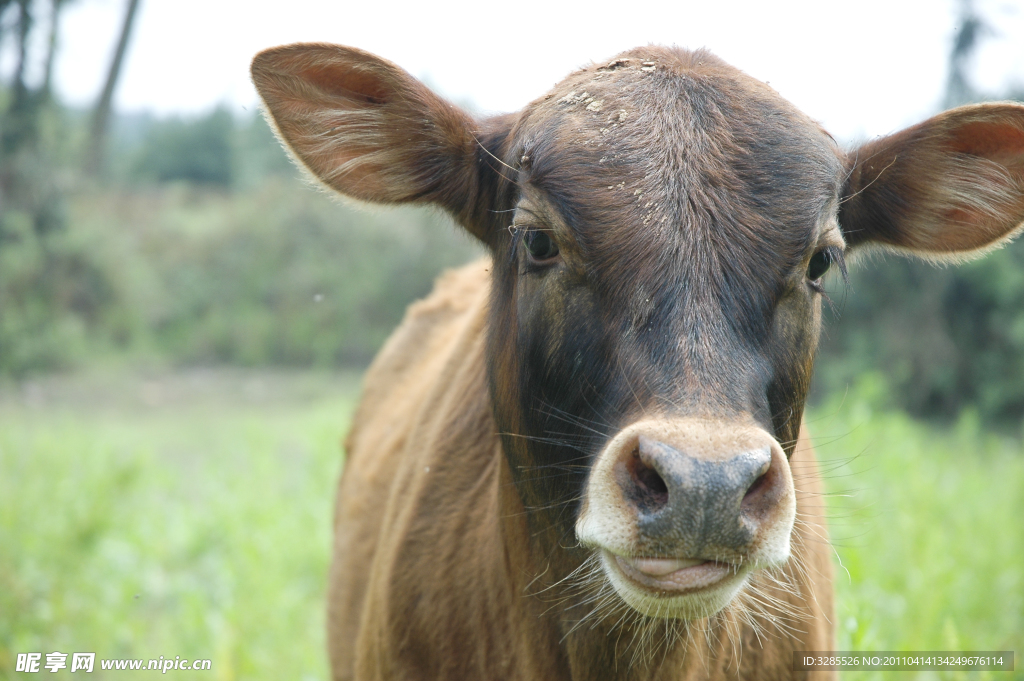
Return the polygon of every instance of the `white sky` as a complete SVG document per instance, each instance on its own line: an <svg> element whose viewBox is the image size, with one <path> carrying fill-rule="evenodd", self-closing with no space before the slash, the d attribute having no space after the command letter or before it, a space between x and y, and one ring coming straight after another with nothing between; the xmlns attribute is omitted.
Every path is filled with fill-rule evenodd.
<svg viewBox="0 0 1024 681"><path fill-rule="evenodd" d="M541 94L573 68L646 42L706 47L752 75L766 81L842 139L884 134L921 119L938 109L946 77L947 54L956 29L955 0L825 0L743 1L633 0L566 2L555 0L516 0L509 2L408 1L228 0L143 0L115 103L122 110L150 110L159 113L202 111L220 103L252 111L257 99L248 78L248 61L261 48L296 41L325 41L357 46L390 59L457 101L471 101L483 112L515 110ZM100 89L126 0L75 0L65 12L56 80L59 93L71 104L91 105ZM1022 0L976 0L996 34L987 38L974 66L975 83L995 92L1012 82L1024 83L1024 8Z"/></svg>

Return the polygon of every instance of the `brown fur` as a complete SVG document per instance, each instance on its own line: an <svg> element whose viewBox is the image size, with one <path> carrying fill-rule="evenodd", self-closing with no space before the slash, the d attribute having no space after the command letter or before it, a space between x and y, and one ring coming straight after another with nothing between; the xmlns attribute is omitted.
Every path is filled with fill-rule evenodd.
<svg viewBox="0 0 1024 681"><path fill-rule="evenodd" d="M746 678L789 678L793 651L831 649L832 573L816 460L804 434L790 462L797 472L799 517L793 561L778 579L795 587L796 595L765 578L763 599L776 598L792 605L799 617L772 623L776 608L751 601L745 604L761 631L757 632L735 612L690 627L686 646L653 650L652 667L628 663L642 656L630 630L618 631L608 624L572 638L567 650L559 644L579 615L559 611L559 596L547 590L545 558L531 551L523 505L516 492L490 412L483 363L489 260L443 275L430 297L411 306L402 324L382 350L365 377L366 391L345 446L350 455L339 488L328 624L332 665L337 679L627 679Z"/></svg>
<svg viewBox="0 0 1024 681"><path fill-rule="evenodd" d="M315 177L346 196L379 203L423 203L441 207L489 248L490 258L445 275L429 298L414 305L366 375L364 396L347 442L348 458L339 489L329 599L329 648L336 679L793 679L793 651L826 650L833 646L831 564L817 464L801 422L820 327L821 285L810 273L824 261L845 270L844 253L872 246L951 260L1006 242L1024 223L1024 106L1001 104L960 108L845 154L821 128L770 89L706 52L645 46L580 70L519 113L475 121L390 62L353 48L310 43L267 50L253 60L253 77L282 141ZM628 561L679 561L733 570L716 600L685 596L646 573L629 582ZM756 450L770 462L755 482L729 485L730 462L750 461ZM692 465L706 471L704 488L675 482ZM715 512L697 543L685 522Z"/></svg>

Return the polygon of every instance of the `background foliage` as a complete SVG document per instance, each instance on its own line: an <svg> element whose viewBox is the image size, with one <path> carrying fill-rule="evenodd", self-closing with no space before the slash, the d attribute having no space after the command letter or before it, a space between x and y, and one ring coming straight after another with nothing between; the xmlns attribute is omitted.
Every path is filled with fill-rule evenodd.
<svg viewBox="0 0 1024 681"><path fill-rule="evenodd" d="M436 273L482 252L443 216L422 209L382 210L372 214L337 202L305 186L261 117L237 118L222 108L193 118L113 117L105 173L93 178L77 172L76 160L85 146L87 117L49 102L39 106L29 142L4 161L8 200L0 207L0 376L19 378L38 373L84 366L94 361L158 362L178 366L217 364L311 367L356 367L364 365L401 316L407 303L427 292ZM833 279L813 398L817 402L852 386L865 370L878 370L885 376L890 404L918 417L946 422L970 408L987 424L1017 430L1024 415L1024 241L963 266L943 268L890 256L862 258L853 268L849 288Z"/></svg>
<svg viewBox="0 0 1024 681"><path fill-rule="evenodd" d="M969 408L979 413L986 424L1016 429L1024 417L1024 242L1018 241L980 260L957 267L937 267L930 264L893 257L866 259L852 266L848 290L835 281L832 285L836 306L826 310L826 324L817 365L818 398L848 389L865 371L877 371L886 378L889 406L900 408L913 415L947 423Z"/></svg>
<svg viewBox="0 0 1024 681"><path fill-rule="evenodd" d="M425 209L362 210L342 204L302 183L261 117L237 121L224 110L194 119L157 120L140 118L118 121L110 181L79 187L61 199L58 227L38 228L43 212L4 210L0 270L0 372L13 377L85 365L97 359L151 360L179 366L221 363L249 366L354 367L366 364L411 301L426 294L438 271L473 258L480 250L442 215Z"/></svg>

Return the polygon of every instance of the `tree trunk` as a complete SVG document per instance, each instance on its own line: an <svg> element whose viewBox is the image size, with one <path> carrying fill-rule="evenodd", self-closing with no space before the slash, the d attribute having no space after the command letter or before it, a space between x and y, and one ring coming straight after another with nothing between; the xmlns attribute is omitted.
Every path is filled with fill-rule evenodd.
<svg viewBox="0 0 1024 681"><path fill-rule="evenodd" d="M960 7L957 31L949 57L949 70L943 104L943 108L947 109L977 101L981 98L981 94L973 87L968 75L969 62L975 54L983 36L992 31L976 10L974 0L959 0Z"/></svg>
<svg viewBox="0 0 1024 681"><path fill-rule="evenodd" d="M44 65L44 78L41 90L41 95L44 99L48 100L52 98L52 78L56 52L57 50L57 40L59 25L59 17L61 8L65 0L51 0L51 9L48 42L45 64Z"/></svg>
<svg viewBox="0 0 1024 681"><path fill-rule="evenodd" d="M7 110L3 112L2 127L0 131L0 159L6 159L12 156L21 148L34 140L35 121L31 110L32 98L25 82L25 73L28 59L29 37L31 31L32 19L30 4L31 0L18 0L18 18L16 26L18 43L15 68L12 76L11 97Z"/></svg>
<svg viewBox="0 0 1024 681"><path fill-rule="evenodd" d="M140 0L128 0L124 21L117 46L104 87L94 112L91 130L89 148L86 157L85 169L89 173L95 175L103 170L105 140L111 112L113 96L120 74L127 45Z"/></svg>
<svg viewBox="0 0 1024 681"><path fill-rule="evenodd" d="M3 46L4 31L2 30L4 14L8 7L13 4L14 0L0 0L0 50Z"/></svg>
<svg viewBox="0 0 1024 681"><path fill-rule="evenodd" d="M18 34L18 49L13 88L14 102L11 108L18 109L23 105L28 90L24 80L27 61L28 49L28 37L31 30L32 19L30 9L30 0L19 0L18 4L19 8L17 28Z"/></svg>

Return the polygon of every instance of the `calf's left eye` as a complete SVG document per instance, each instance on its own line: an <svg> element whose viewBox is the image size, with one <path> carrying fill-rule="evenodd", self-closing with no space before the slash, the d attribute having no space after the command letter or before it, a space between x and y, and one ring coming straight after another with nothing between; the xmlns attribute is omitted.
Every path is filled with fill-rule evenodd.
<svg viewBox="0 0 1024 681"><path fill-rule="evenodd" d="M557 256L560 253L558 247L546 232L536 229L531 229L524 237L525 244L529 252L533 259L539 261L548 260Z"/></svg>
<svg viewBox="0 0 1024 681"><path fill-rule="evenodd" d="M832 263L832 258L826 249L816 253L811 259L809 263L806 276L811 281L816 281L822 277L829 269Z"/></svg>

